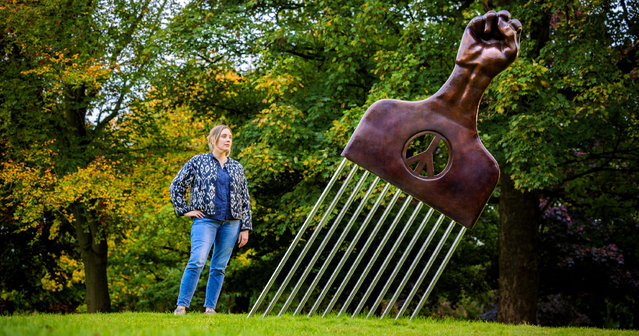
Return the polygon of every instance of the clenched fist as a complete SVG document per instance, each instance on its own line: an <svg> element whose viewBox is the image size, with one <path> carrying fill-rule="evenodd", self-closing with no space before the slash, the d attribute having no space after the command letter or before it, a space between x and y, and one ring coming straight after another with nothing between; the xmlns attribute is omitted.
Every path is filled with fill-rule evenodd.
<svg viewBox="0 0 639 336"><path fill-rule="evenodd" d="M512 19L508 11L503 10L499 12L489 11L482 16L473 18L466 28L456 58L456 64L462 67L478 67L479 71L486 75L493 77L503 70L515 60L519 51L519 43L522 26L520 22L516 19Z"/></svg>

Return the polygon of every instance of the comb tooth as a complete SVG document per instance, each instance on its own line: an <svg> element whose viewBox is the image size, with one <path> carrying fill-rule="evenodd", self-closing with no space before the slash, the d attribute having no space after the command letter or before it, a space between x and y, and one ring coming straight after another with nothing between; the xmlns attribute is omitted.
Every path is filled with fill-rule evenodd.
<svg viewBox="0 0 639 336"><path fill-rule="evenodd" d="M361 250L355 262L351 267L347 275L340 286L339 293L341 293L353 274L359 264L364 256L372 241L372 238L374 238L384 222L386 218L395 204L401 193L401 190L397 189L390 203L386 208L374 229L369 236L364 246ZM329 311L334 304L339 295L335 295L324 314ZM350 301L348 299L337 316L339 316L343 311L345 306L347 306ZM351 299L353 298L349 296Z"/></svg>
<svg viewBox="0 0 639 336"><path fill-rule="evenodd" d="M359 228L346 250L342 255L338 265L334 267L330 279L325 282L307 316L311 316L319 307L362 237L373 217L379 217L375 226L368 235L359 250L355 261L349 264L349 270L321 316L326 316L339 301L341 306L338 316L345 312L359 292L362 284L369 283L364 296L358 297L359 303L351 315L352 318L362 310L396 253L425 204L419 202L405 222L402 230L394 240L393 245L380 266L374 265L387 244L411 203L412 196L406 196L400 209L394 210L396 204L403 193L401 189L395 188L394 194L384 207L383 213L379 216L375 215L393 185L386 183ZM315 275L311 284L297 306L293 315L301 313L308 299L312 297L324 274L329 268L333 259L340 250L350 231L371 199L380 178L376 176L370 181L370 173L365 169L361 175L357 171L361 168L354 163L311 235L264 312L263 317L267 316L277 304L283 292L291 290L286 300L279 309L278 316L286 312L312 271L314 266L321 256L334 233L341 227L342 220L349 213L350 219L326 256L320 269ZM349 163L343 160L300 230L249 314L250 317L257 310L289 258L297 243L302 240L302 232L312 225L315 215L330 192L340 179L339 175ZM430 207L419 225L394 268L367 314L367 318L374 314L434 213L434 209ZM446 217L441 214L423 243L379 319L384 317L394 305ZM399 318L405 312L448 239L456 223L452 220L395 318ZM461 239L466 229L463 225L460 231L410 318L416 316L427 299ZM332 222L319 245L315 250L310 261L305 262L305 267L299 267L313 247L314 242L327 222L332 218ZM379 234L390 214L397 212L372 255L367 256L368 250ZM352 288L347 298L339 300L355 272L359 272L359 277L355 283L349 284ZM292 291L288 285L299 269L301 273ZM357 198L362 198L356 210L350 214L349 208ZM370 259L363 270L357 270L365 256ZM354 187L349 187L357 174L361 176ZM378 267L374 277L369 277L370 270L374 267ZM346 201L341 200L347 190L352 188ZM334 209L339 209L339 213L333 218ZM366 188L365 196L359 195Z"/></svg>
<svg viewBox="0 0 639 336"><path fill-rule="evenodd" d="M355 236L352 240L343 256L338 265L334 270L331 276L325 285L322 291L311 309L308 314L309 318L318 307L327 293L335 279L347 260L365 229L371 220L374 214L387 193L391 185L387 182L386 184L381 192L372 208L363 223L361 224L359 229ZM339 296L339 293L336 295Z"/></svg>
<svg viewBox="0 0 639 336"><path fill-rule="evenodd" d="M263 315L265 317L274 306L283 292L308 251L309 251L314 241L319 234L321 227L325 224L340 198L344 192L355 172L359 167L354 164L345 180L317 226L310 238L283 282L269 305Z"/></svg>
<svg viewBox="0 0 639 336"><path fill-rule="evenodd" d="M295 296L314 265L330 239L339 225L349 207L361 188L369 173L368 171L364 171L364 173L351 193L351 195L343 206L328 232L317 249L310 262L308 262L305 270L285 303L278 314L279 317L286 310ZM313 290L309 289L306 294ZM293 314L294 315L297 313L299 309Z"/></svg>
<svg viewBox="0 0 639 336"><path fill-rule="evenodd" d="M441 214L432 228L429 234L424 242L420 248L417 255L414 259L408 270L405 274L400 284L396 289L390 301L381 316L380 319L384 317L388 313L389 309L393 306L412 274L423 255L426 251L432 240L439 228L445 217ZM428 215L424 220L423 223L427 223L430 218Z"/></svg>
<svg viewBox="0 0 639 336"><path fill-rule="evenodd" d="M442 248L444 244L451 232L454 226L455 221L451 221L435 250L431 256L426 267L423 270L414 286L400 310L395 319L399 318L407 308L410 302L419 288L424 279Z"/></svg>
<svg viewBox="0 0 639 336"><path fill-rule="evenodd" d="M378 246L373 255L370 259L365 269L360 276L356 284L344 305L343 306L338 316L346 309L352 300L357 291L364 282L363 280L365 279L372 267L374 263L377 259L381 251L386 244L401 218L408 207L412 198L410 195L404 202L404 203L395 217L391 225L388 229L381 242Z"/></svg>
<svg viewBox="0 0 639 336"><path fill-rule="evenodd" d="M436 283L441 275L444 268L445 268L453 253L457 247L467 228L462 226L456 238L451 246L448 251L442 262L435 275L431 281L427 290L420 300L416 308L410 318L412 320L417 314L425 301L429 296Z"/></svg>
<svg viewBox="0 0 639 336"><path fill-rule="evenodd" d="M403 253L401 259L397 263L391 274L388 278L381 292L368 313L367 318L374 312L389 289L391 284L395 278L414 246L432 215L434 211L432 208L429 208L428 212L422 221L420 225Z"/></svg>
<svg viewBox="0 0 639 336"><path fill-rule="evenodd" d="M355 221L368 201L375 187L379 181L379 177L375 177L361 201L360 204L344 229L341 234L322 266L305 295L298 305L293 315L298 314L301 310L312 292L313 291L335 255Z"/></svg>
<svg viewBox="0 0 639 336"><path fill-rule="evenodd" d="M390 211L401 194L401 190L397 189L395 193L375 226L373 230L369 235L364 246L360 248L359 254L357 255L356 259L350 266L350 268L347 274L342 281L336 293L326 308L322 316L323 317L330 311L345 288L346 285L352 276L367 250L371 242L371 238L375 236L380 229L384 221L390 212ZM388 183L386 187L391 186ZM372 212L368 215L371 217ZM381 200L381 195L379 200L377 201ZM367 218L368 222L370 218Z"/></svg>
<svg viewBox="0 0 639 336"><path fill-rule="evenodd" d="M315 214L323 202L325 198L334 185L343 169L346 165L348 161L344 158L338 167L327 185L312 209L304 223L291 244L266 285L247 317L250 317L259 307L285 264L305 231L310 225Z"/></svg>
<svg viewBox="0 0 639 336"><path fill-rule="evenodd" d="M361 298L360 302L355 310L352 315L354 317L361 309L370 295L373 289L374 289L382 274L385 270L393 256L403 240L411 225L414 221L423 206L423 203L419 202L415 208L409 219L405 224L403 229L399 235L396 239L391 249L388 253L382 264L379 268L374 278L370 283L365 295ZM413 199L409 197L409 198L405 201L407 205ZM380 244L380 251L382 246Z"/></svg>

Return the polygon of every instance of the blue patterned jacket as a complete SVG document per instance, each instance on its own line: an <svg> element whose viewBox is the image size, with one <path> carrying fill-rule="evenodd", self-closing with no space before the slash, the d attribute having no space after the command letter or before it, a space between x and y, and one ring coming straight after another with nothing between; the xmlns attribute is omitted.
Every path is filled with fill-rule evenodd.
<svg viewBox="0 0 639 336"><path fill-rule="evenodd" d="M198 210L211 215L214 211L214 200L218 166L214 160L213 154L209 152L205 154L200 154L193 157L184 165L170 184L170 195L176 214L181 216L192 210ZM229 173L230 179L230 207L233 218L241 220L241 230L252 230L252 220L247 183L242 165L232 158L228 158L225 166ZM190 187L190 203L186 199L186 192Z"/></svg>

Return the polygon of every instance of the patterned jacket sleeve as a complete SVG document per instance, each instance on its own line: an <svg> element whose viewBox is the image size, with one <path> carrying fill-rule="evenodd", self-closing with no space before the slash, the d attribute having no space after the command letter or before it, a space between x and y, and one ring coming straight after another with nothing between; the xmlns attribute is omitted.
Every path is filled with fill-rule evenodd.
<svg viewBox="0 0 639 336"><path fill-rule="evenodd" d="M183 166L170 184L170 194L174 209L177 216L183 216L185 213L190 211L190 207L186 199L186 194L187 190L191 185L194 178L195 171L193 162L193 158Z"/></svg>
<svg viewBox="0 0 639 336"><path fill-rule="evenodd" d="M241 231L248 230L252 230L252 216L251 209L250 200L246 178L244 178L242 185L242 198L243 202L241 218Z"/></svg>

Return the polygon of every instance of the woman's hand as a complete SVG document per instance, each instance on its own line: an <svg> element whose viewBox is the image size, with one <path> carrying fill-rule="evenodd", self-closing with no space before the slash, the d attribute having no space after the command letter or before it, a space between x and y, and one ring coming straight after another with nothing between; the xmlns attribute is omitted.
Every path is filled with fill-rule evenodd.
<svg viewBox="0 0 639 336"><path fill-rule="evenodd" d="M238 236L238 241L237 241L239 248L243 247L248 241L249 235L249 231L247 230L243 231L241 231Z"/></svg>
<svg viewBox="0 0 639 336"><path fill-rule="evenodd" d="M190 217L203 218L205 217L205 215L202 211L198 210L193 210L184 214L184 216Z"/></svg>

